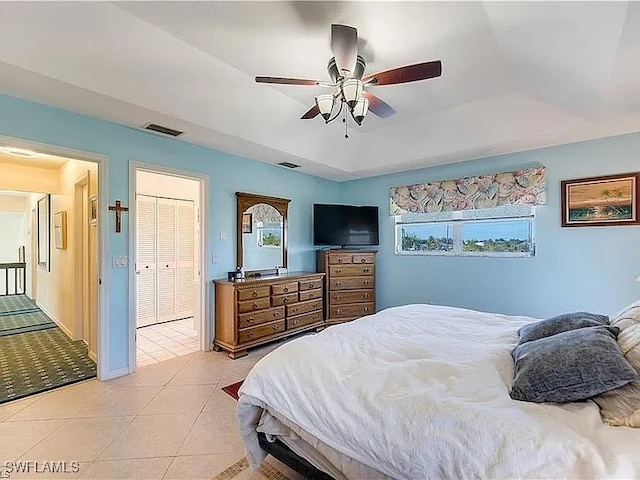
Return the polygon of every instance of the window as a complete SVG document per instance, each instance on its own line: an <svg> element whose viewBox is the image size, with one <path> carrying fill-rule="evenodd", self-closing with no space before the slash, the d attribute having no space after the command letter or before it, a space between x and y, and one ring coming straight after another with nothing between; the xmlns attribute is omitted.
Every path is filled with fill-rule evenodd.
<svg viewBox="0 0 640 480"><path fill-rule="evenodd" d="M396 254L422 255L489 256L517 257L534 256L535 251L533 225L535 207L512 205L511 206L480 210L472 210L456 212L442 212L422 214L410 214L396 217Z"/></svg>
<svg viewBox="0 0 640 480"><path fill-rule="evenodd" d="M281 247L282 241L282 226L276 226L276 224L263 224L262 222L258 222L257 227L257 243L258 247L277 248Z"/></svg>

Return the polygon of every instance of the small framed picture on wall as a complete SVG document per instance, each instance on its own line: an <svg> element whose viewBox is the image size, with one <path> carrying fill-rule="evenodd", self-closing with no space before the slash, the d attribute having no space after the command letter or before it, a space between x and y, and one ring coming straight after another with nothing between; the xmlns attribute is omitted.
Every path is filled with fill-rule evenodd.
<svg viewBox="0 0 640 480"><path fill-rule="evenodd" d="M252 232L252 214L250 213L243 213L242 216L242 233L245 234L251 234Z"/></svg>
<svg viewBox="0 0 640 480"><path fill-rule="evenodd" d="M95 194L90 197L89 198L89 222L92 226L93 225L97 224L98 204L97 206L97 194Z"/></svg>
<svg viewBox="0 0 640 480"><path fill-rule="evenodd" d="M640 194L640 173L623 174L561 181L562 221L562 227L585 226L605 226L636 225L640 223L640 218L638 214L638 198Z"/></svg>

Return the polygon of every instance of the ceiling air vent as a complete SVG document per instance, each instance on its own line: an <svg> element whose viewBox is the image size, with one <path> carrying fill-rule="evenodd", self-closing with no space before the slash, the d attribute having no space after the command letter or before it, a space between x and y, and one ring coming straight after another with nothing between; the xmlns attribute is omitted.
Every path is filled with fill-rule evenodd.
<svg viewBox="0 0 640 480"><path fill-rule="evenodd" d="M298 168L301 166L290 162L281 162L277 164L279 165L288 168L293 169Z"/></svg>
<svg viewBox="0 0 640 480"><path fill-rule="evenodd" d="M167 127L152 123L143 126L143 129L148 130L159 133L175 137L177 137L184 133L184 132L172 129Z"/></svg>

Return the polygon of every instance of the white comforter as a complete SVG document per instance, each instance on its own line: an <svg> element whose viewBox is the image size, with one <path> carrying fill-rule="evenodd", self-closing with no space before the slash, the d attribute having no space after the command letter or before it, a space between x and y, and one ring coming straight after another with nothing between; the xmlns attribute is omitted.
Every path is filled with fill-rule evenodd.
<svg viewBox="0 0 640 480"><path fill-rule="evenodd" d="M536 404L514 401L508 395L513 376L513 363L510 353L517 340L517 329L533 318L497 315L441 306L410 305L386 310L350 323L329 328L317 335L300 338L282 346L258 362L242 386L240 394L252 397L337 451L388 476L399 479L470 478L640 478L640 430L623 427L609 427L601 422L597 406L591 401L564 405Z"/></svg>

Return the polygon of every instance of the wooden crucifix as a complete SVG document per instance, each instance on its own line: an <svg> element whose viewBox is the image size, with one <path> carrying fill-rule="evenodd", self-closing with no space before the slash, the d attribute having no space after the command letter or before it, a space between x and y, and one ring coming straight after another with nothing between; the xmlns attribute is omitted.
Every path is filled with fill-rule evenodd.
<svg viewBox="0 0 640 480"><path fill-rule="evenodd" d="M124 207L121 205L121 201L117 200L116 202L115 200L115 206L109 206L109 210L111 211L115 211L116 220L115 225L115 232L120 234L121 230L121 214L122 212L126 212L129 210L128 207Z"/></svg>

